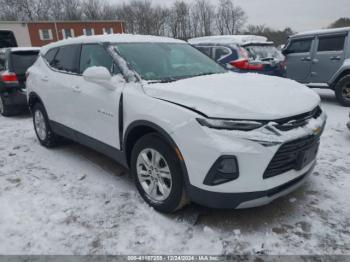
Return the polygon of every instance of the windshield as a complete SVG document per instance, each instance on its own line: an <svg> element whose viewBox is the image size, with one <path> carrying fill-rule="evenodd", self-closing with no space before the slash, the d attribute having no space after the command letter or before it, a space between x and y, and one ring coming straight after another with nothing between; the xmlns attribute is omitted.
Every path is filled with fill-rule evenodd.
<svg viewBox="0 0 350 262"><path fill-rule="evenodd" d="M153 81L175 81L181 79L202 75L222 73L227 72L224 68L208 57L193 47L187 44L171 43L122 43L114 45L115 49L144 80Z"/></svg>
<svg viewBox="0 0 350 262"><path fill-rule="evenodd" d="M285 59L284 58L280 51L275 47L271 45L251 45L243 47L248 51L249 57L251 60L264 61L277 60L281 61Z"/></svg>
<svg viewBox="0 0 350 262"><path fill-rule="evenodd" d="M11 54L12 58L11 60L12 62L12 69L15 73L20 74L25 74L25 73L29 67L33 65L36 60L38 56L39 51L30 51L26 52L14 52Z"/></svg>

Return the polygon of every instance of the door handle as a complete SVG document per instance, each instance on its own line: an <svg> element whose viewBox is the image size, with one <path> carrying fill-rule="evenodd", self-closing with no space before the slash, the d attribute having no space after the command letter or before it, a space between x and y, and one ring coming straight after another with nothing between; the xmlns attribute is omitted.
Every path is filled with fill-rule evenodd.
<svg viewBox="0 0 350 262"><path fill-rule="evenodd" d="M341 57L339 56L334 56L329 59L333 61L340 60L341 60Z"/></svg>
<svg viewBox="0 0 350 262"><path fill-rule="evenodd" d="M300 60L302 61L306 61L304 62L308 61L311 61L311 57L305 57Z"/></svg>
<svg viewBox="0 0 350 262"><path fill-rule="evenodd" d="M77 93L81 93L81 91L80 86L76 85L74 85L73 87L72 85L73 92Z"/></svg>
<svg viewBox="0 0 350 262"><path fill-rule="evenodd" d="M49 80L48 76L44 76L40 79L43 81L47 82Z"/></svg>

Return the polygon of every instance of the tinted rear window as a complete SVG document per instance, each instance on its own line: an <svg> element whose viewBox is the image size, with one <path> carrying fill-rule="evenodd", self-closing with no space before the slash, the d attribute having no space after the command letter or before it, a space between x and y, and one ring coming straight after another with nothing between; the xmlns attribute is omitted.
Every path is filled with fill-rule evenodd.
<svg viewBox="0 0 350 262"><path fill-rule="evenodd" d="M74 73L78 73L79 69L78 68L78 57L80 53L80 45L70 45L66 46L60 47L51 64L51 66L59 70Z"/></svg>
<svg viewBox="0 0 350 262"><path fill-rule="evenodd" d="M17 42L13 33L14 32L8 31L0 31L0 48L13 47L17 47Z"/></svg>
<svg viewBox="0 0 350 262"><path fill-rule="evenodd" d="M27 52L12 52L11 55L11 71L12 71L18 74L25 74L25 73L29 67L33 65L36 60L38 55L38 51L29 51Z"/></svg>
<svg viewBox="0 0 350 262"><path fill-rule="evenodd" d="M345 40L345 36L341 36L323 37L319 39L318 50L319 52L328 51L342 51L344 47Z"/></svg>

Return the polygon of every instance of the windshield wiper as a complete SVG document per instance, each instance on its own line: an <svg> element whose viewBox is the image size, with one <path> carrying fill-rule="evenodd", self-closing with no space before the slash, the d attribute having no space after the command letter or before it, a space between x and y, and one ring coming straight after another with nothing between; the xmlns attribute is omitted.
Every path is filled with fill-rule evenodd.
<svg viewBox="0 0 350 262"><path fill-rule="evenodd" d="M203 73L192 76L194 77L203 76L216 74L218 74L214 72L211 72L207 73Z"/></svg>
<svg viewBox="0 0 350 262"><path fill-rule="evenodd" d="M165 78L158 80L149 81L148 84L164 83L168 83L178 81L178 79L177 78L169 77L167 78Z"/></svg>

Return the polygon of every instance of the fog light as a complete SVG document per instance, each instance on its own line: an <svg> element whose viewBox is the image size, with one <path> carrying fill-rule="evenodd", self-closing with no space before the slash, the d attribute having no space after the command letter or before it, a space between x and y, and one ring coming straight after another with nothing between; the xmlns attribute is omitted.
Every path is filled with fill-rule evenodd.
<svg viewBox="0 0 350 262"><path fill-rule="evenodd" d="M238 178L239 176L239 169L237 160L235 156L222 156L216 161L210 170L204 181L204 184L207 185L212 186L221 184L229 182L234 180Z"/></svg>

